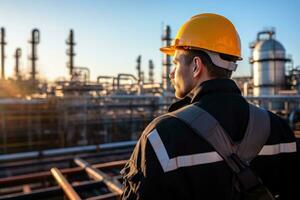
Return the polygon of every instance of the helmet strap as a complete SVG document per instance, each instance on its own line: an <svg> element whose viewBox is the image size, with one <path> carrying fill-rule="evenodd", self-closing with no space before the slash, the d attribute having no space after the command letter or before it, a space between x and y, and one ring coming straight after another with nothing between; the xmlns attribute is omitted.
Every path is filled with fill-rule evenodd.
<svg viewBox="0 0 300 200"><path fill-rule="evenodd" d="M225 60L221 58L219 53L216 53L211 51L203 50L202 48L202 51L206 52L209 56L214 64L218 67L220 67L231 71L235 71L237 67L237 64L234 62Z"/></svg>

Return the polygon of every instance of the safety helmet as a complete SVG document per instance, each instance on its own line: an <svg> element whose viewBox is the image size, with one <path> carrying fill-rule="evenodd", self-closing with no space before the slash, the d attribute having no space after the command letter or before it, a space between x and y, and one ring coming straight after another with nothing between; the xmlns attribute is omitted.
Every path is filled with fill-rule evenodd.
<svg viewBox="0 0 300 200"><path fill-rule="evenodd" d="M238 34L233 24L226 18L220 15L209 13L205 13L194 16L181 26L175 38L172 42L171 46L163 47L159 49L164 53L168 55L174 55L176 49L180 48L197 49L205 50L214 54L218 54L220 53L229 55L237 57L240 60L242 60L241 53L241 48L240 39ZM232 71L232 68L228 69Z"/></svg>

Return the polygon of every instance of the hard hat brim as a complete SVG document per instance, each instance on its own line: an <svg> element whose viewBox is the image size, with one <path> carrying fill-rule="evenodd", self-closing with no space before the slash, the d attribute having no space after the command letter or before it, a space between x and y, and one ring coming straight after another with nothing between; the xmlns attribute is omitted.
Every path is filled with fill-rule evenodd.
<svg viewBox="0 0 300 200"><path fill-rule="evenodd" d="M175 50L176 50L174 46L168 46L160 48L160 51L165 54L172 56L174 56L175 52Z"/></svg>

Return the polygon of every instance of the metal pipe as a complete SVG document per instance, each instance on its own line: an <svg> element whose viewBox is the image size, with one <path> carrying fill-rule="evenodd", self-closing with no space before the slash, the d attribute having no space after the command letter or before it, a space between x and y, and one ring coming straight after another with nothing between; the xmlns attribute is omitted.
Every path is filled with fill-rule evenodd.
<svg viewBox="0 0 300 200"><path fill-rule="evenodd" d="M104 99L102 100L111 99L120 99L118 98L125 99L133 99L131 100L140 99L146 99L150 98L159 99L163 98L159 96L154 96L151 94L146 94L138 95L134 94L122 95L115 94L117 95L98 96L91 96L77 97L82 100L82 98L89 100L87 99ZM73 96L66 96L62 99L69 100L73 101L75 99L77 99ZM8 99L10 100L4 99L3 100L5 101L2 101L2 99L0 99L0 103L3 102L9 102L15 100L13 99ZM32 99L30 100L23 101L30 103L30 101L34 101L38 99ZM44 99L42 100L39 99L40 100L36 102L46 102L48 101ZM174 100L175 98L173 94ZM67 83L69 82L64 82ZM60 99L59 97L58 99ZM18 102L17 100L16 102ZM20 102L22 102L21 100Z"/></svg>
<svg viewBox="0 0 300 200"><path fill-rule="evenodd" d="M113 81L114 77L112 76L98 76L97 79L97 83L100 83L101 81L101 79L112 79Z"/></svg>
<svg viewBox="0 0 300 200"><path fill-rule="evenodd" d="M258 32L257 37L257 41L260 41L261 40L260 36L261 38L261 35L267 35L270 37L267 39L272 39L273 35L275 34L275 30L271 29L273 30L267 30Z"/></svg>
<svg viewBox="0 0 300 200"><path fill-rule="evenodd" d="M7 44L5 40L5 28L2 27L1 30L1 38L0 42L1 48L1 79L5 79L5 45Z"/></svg>
<svg viewBox="0 0 300 200"><path fill-rule="evenodd" d="M20 99L14 98L16 99L9 98L5 98L7 99L0 99L0 105L4 105L9 104L7 105L18 104L24 104L29 105L42 104L47 103L47 100L45 99Z"/></svg>
<svg viewBox="0 0 300 200"><path fill-rule="evenodd" d="M92 178L97 181L103 181L111 191L119 195L120 195L123 193L122 186L119 181L109 176L103 172L96 168L95 168L89 164L89 163L84 160L79 158L75 158L74 161L76 164L86 170L86 171L91 177Z"/></svg>
<svg viewBox="0 0 300 200"><path fill-rule="evenodd" d="M7 162L11 160L35 158L42 156L55 156L67 154L71 154L92 151L100 149L101 150L126 147L130 147L135 145L137 141L123 141L125 142L105 143L106 144L92 145L87 146L71 147L54 149L38 151L28 152L21 153L7 154L0 155L0 163L1 161L5 161Z"/></svg>
<svg viewBox="0 0 300 200"><path fill-rule="evenodd" d="M99 196L91 197L84 200L117 200L118 195L113 193L107 193L109 194L104 194Z"/></svg>
<svg viewBox="0 0 300 200"><path fill-rule="evenodd" d="M26 194L31 193L32 192L31 188L29 184L25 184L24 186L23 184L23 193Z"/></svg>
<svg viewBox="0 0 300 200"><path fill-rule="evenodd" d="M139 81L134 75L130 74L120 73L119 75L118 73L117 80L117 89L121 88L120 87L120 80L125 78L129 78L128 77L137 82L138 81Z"/></svg>
<svg viewBox="0 0 300 200"><path fill-rule="evenodd" d="M86 67L73 67L72 71L73 70L76 69L81 70L85 70L87 72L88 80L89 82L90 80L90 69Z"/></svg>
<svg viewBox="0 0 300 200"><path fill-rule="evenodd" d="M118 77L114 77L113 80L113 91L115 91L115 90L116 85L118 90L120 85L120 82L118 87ZM123 80L128 81L129 80L133 80L127 77L123 77L121 78L120 76L119 81ZM131 84L133 84L132 82Z"/></svg>
<svg viewBox="0 0 300 200"><path fill-rule="evenodd" d="M47 187L47 185L44 185L44 187L40 188L37 187L35 190L28 194L18 193L20 192L16 193L9 194L2 196L0 196L0 200L11 200L22 199L20 200L27 199L34 200L47 199L67 199L62 196L63 192L59 186ZM98 190L103 188L103 183L99 182L91 181L87 182L82 182L78 183L72 187L76 190L84 192L86 191L88 192L94 190ZM116 198L112 199L110 199L110 200L116 200ZM109 200L109 199L102 199L103 200Z"/></svg>
<svg viewBox="0 0 300 200"><path fill-rule="evenodd" d="M10 186L14 186L18 185L29 184L33 182L42 181L51 177L51 172L47 170L47 171L38 172L34 172L29 174L19 175L1 178L0 179L0 187L2 188ZM96 168L103 169L119 168L124 166L127 162L127 160L117 160L119 161L114 161L103 163L95 164L91 165ZM83 169L80 167L75 167L73 168L68 168L60 169L61 173L65 174L66 176L81 172Z"/></svg>
<svg viewBox="0 0 300 200"><path fill-rule="evenodd" d="M51 171L52 174L55 179L59 185L63 190L67 196L70 200L81 200L81 199L74 189L71 185L65 178L57 168L52 168Z"/></svg>
<svg viewBox="0 0 300 200"><path fill-rule="evenodd" d="M246 96L245 98L248 100L269 100L286 101L300 101L300 95L292 95L294 96L286 95L261 95L259 96Z"/></svg>
<svg viewBox="0 0 300 200"><path fill-rule="evenodd" d="M243 96L248 96L248 91L249 87L248 82L244 82L243 87Z"/></svg>

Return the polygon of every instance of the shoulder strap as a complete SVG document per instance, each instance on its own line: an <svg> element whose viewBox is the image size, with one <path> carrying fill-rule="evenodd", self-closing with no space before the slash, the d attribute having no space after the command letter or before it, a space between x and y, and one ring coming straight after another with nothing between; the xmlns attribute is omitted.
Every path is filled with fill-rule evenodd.
<svg viewBox="0 0 300 200"><path fill-rule="evenodd" d="M240 159L244 161L249 162L256 156L263 146L268 138L269 134L270 125L268 113L264 110L258 108L250 104L249 105L249 111L250 115L247 129L246 130L245 136L240 144L234 144L223 128L219 124L216 119L203 109L195 105L191 104L171 113L167 114L179 119L184 122L190 127L200 136L211 144L215 149L223 158L232 170L236 172L240 171L239 167L235 163L230 157L234 153L238 155Z"/></svg>
<svg viewBox="0 0 300 200"><path fill-rule="evenodd" d="M247 128L243 139L239 145L237 150L237 154L243 161L248 162L249 162L259 153L263 146L267 141L269 137L270 133L270 122L269 113L265 110L251 104L249 104L249 119Z"/></svg>
<svg viewBox="0 0 300 200"><path fill-rule="evenodd" d="M164 114L154 119L149 123L145 129L144 128L143 134L146 134L150 132L154 129L155 129L157 124L162 120L169 117L169 116L168 114Z"/></svg>

